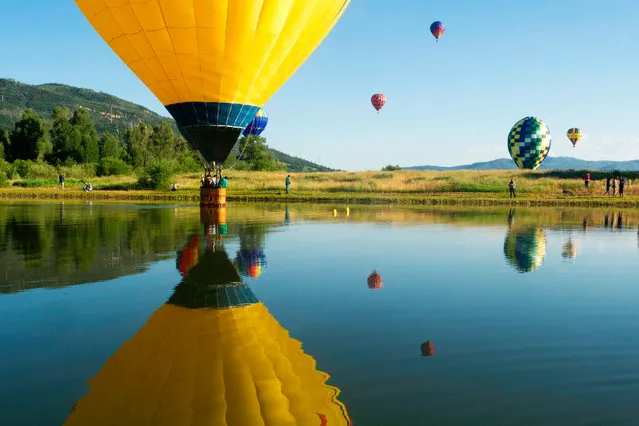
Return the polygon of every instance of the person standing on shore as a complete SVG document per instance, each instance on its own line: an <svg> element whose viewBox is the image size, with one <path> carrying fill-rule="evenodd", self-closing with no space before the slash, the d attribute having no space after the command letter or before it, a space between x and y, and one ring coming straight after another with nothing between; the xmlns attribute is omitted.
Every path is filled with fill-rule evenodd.
<svg viewBox="0 0 639 426"><path fill-rule="evenodd" d="M513 178L512 177L508 185L510 198L516 198L515 189L516 185Z"/></svg>
<svg viewBox="0 0 639 426"><path fill-rule="evenodd" d="M617 179L618 178L614 177L612 179L612 196L615 196L616 194L617 183Z"/></svg>
<svg viewBox="0 0 639 426"><path fill-rule="evenodd" d="M624 196L624 189L626 182L626 178L623 176L621 176L619 180L619 194L620 198L623 198Z"/></svg>
<svg viewBox="0 0 639 426"><path fill-rule="evenodd" d="M611 182L611 178L609 176L606 181L606 190L603 195L610 195Z"/></svg>
<svg viewBox="0 0 639 426"><path fill-rule="evenodd" d="M59 183L62 189L64 189L64 184L65 178L63 173L60 173L59 176Z"/></svg>
<svg viewBox="0 0 639 426"><path fill-rule="evenodd" d="M588 189L589 189L589 185L591 178L591 176L589 172L586 172L585 178L584 180L585 184L585 188Z"/></svg>
<svg viewBox="0 0 639 426"><path fill-rule="evenodd" d="M285 193L289 195L291 182L290 178L290 174L286 177L285 182Z"/></svg>

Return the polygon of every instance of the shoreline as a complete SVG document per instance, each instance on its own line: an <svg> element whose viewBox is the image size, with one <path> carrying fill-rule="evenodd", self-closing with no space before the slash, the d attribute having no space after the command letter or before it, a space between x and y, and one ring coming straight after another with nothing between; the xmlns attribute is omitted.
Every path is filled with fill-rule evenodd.
<svg viewBox="0 0 639 426"><path fill-rule="evenodd" d="M421 194L396 192L390 193L356 193L348 192L332 193L304 191L285 195L280 191L260 190L247 191L239 189L235 191L232 189L227 192L227 202L288 203L339 204L397 205L450 206L457 205L484 206L570 207L601 207L634 208L639 207L639 197L594 197L580 196L556 197L540 196L536 194L522 194L516 199L508 199L508 194L467 192L461 193L425 193ZM43 188L1 188L0 193L0 200L16 200L25 199L36 200L75 199L117 201L187 202L195 204L199 203L199 189L183 189L176 192L133 190L96 190L89 192L75 189Z"/></svg>

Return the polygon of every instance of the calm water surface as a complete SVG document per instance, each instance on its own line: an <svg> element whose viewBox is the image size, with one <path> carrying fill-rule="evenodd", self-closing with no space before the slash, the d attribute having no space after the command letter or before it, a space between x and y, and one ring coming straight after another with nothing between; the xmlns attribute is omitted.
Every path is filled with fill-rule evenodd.
<svg viewBox="0 0 639 426"><path fill-rule="evenodd" d="M66 202L62 204L0 204L0 425L270 425L639 425L639 210L512 209L388 209L351 206L349 216L341 206L334 217L331 206L232 205L222 214L187 206L148 206ZM434 356L423 356L420 347L428 339L434 346ZM375 269L383 282L366 282Z"/></svg>

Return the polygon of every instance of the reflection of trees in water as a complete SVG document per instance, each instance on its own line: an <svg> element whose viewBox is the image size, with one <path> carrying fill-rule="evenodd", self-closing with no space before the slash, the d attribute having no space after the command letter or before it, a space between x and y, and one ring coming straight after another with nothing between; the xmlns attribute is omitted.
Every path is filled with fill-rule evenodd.
<svg viewBox="0 0 639 426"><path fill-rule="evenodd" d="M539 268L543 263L546 252L546 242L544 233L538 225L523 225L518 227L513 227L508 230L504 243L504 254L506 259L517 271L522 273L529 272Z"/></svg>
<svg viewBox="0 0 639 426"><path fill-rule="evenodd" d="M240 249L245 250L257 249L264 248L266 239L266 234L269 232L269 228L273 226L265 223L248 223L244 224L241 224L235 227L235 230L239 236L240 242Z"/></svg>
<svg viewBox="0 0 639 426"><path fill-rule="evenodd" d="M115 208L77 205L28 205L22 206L8 205L0 206L0 234L2 241L0 248L0 264L4 270L0 280L4 293L34 287L67 285L109 279L140 271L148 262L162 258L179 247L187 233L199 225L196 212L188 219L178 216L169 208Z"/></svg>

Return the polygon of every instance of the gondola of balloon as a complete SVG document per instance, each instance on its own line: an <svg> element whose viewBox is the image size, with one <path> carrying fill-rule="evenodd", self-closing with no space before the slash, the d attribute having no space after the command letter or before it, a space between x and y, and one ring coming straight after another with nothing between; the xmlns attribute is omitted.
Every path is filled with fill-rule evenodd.
<svg viewBox="0 0 639 426"><path fill-rule="evenodd" d="M75 0L77 6L95 30L119 57L162 103L176 122L178 128L194 150L198 151L207 162L222 164L239 138L272 95L291 77L328 35L348 7L350 0L324 0L317 2L302 0L272 0L268 2L223 0L212 2L194 2L190 0L169 0L146 2Z"/></svg>

